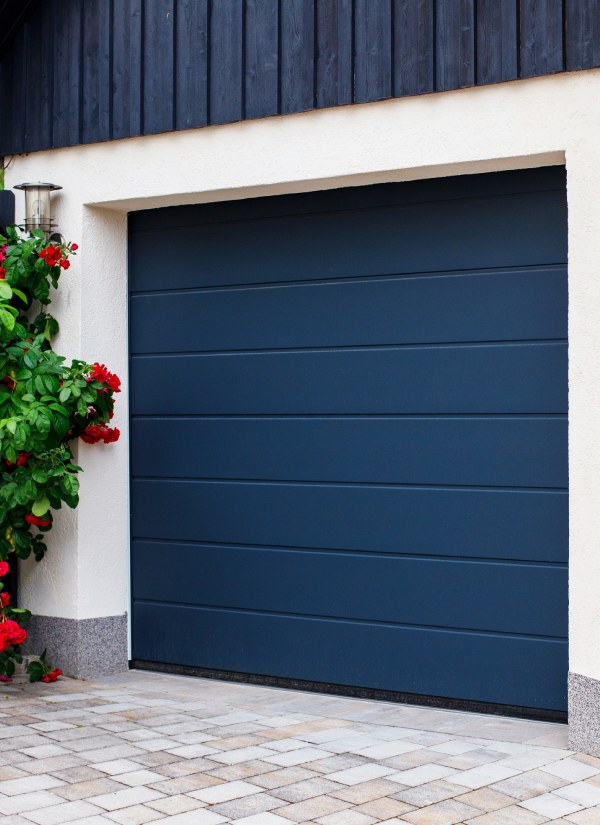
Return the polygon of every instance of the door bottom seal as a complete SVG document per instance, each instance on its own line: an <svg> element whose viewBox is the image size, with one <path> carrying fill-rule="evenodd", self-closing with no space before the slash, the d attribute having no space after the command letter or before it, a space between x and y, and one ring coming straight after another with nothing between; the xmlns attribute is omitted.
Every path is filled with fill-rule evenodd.
<svg viewBox="0 0 600 825"><path fill-rule="evenodd" d="M189 666L145 661L133 658L129 664L132 669L212 679L224 681L303 691L371 700L375 700L434 708L502 716L557 723L567 723L567 715L566 711L525 707L400 692L382 689L332 684L299 679L259 675Z"/></svg>

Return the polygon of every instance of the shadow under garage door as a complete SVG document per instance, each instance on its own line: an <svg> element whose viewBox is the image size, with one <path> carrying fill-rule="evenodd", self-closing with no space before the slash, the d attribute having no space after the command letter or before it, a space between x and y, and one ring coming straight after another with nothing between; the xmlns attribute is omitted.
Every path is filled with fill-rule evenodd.
<svg viewBox="0 0 600 825"><path fill-rule="evenodd" d="M130 215L130 282L133 634L133 660L550 710L565 710L567 662L567 222L564 168L552 168L154 210Z"/></svg>

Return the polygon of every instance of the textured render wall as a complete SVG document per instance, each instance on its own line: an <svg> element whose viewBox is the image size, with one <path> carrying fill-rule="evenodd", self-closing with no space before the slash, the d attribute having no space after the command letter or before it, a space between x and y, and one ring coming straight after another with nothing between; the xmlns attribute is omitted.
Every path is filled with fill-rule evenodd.
<svg viewBox="0 0 600 825"><path fill-rule="evenodd" d="M211 128L38 153L14 159L7 176L8 187L24 180L50 179L66 187L57 202L61 230L82 245L79 265L68 270L63 294L56 307L63 324L59 347L70 354L102 358L126 378L126 210L360 184L565 163L568 169L569 229L571 570L570 597L571 671L600 680L600 259L600 69L494 86L307 113ZM23 575L23 599L39 613L70 618L88 618L118 614L128 610L128 455L124 391L116 422L126 435L116 447L79 450L83 468L82 503L76 515L60 515L48 559L39 567L28 566Z"/></svg>

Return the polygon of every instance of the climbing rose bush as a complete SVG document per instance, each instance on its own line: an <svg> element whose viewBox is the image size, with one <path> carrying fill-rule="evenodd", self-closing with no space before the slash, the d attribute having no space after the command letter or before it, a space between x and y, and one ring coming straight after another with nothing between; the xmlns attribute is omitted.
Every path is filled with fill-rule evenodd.
<svg viewBox="0 0 600 825"><path fill-rule="evenodd" d="M65 504L72 509L78 505L79 483L77 476L81 469L73 460L72 446L79 439L89 444L109 444L118 440L120 432L109 423L113 417L114 397L120 390L120 379L103 364L74 360L67 364L66 359L53 351L51 341L58 331L58 322L47 310L51 288L57 289L61 273L70 267L69 257L77 251L77 244L48 243L42 231L24 235L15 227L9 227L6 237L0 236L0 471L2 478L0 489L0 571L11 555L24 559L32 555L41 562L47 548L43 537L53 526L53 512ZM26 633L23 629L18 633L13 625L29 618L28 611L15 611L8 603L0 609L0 674L10 676ZM61 675L45 664L45 655L39 676Z"/></svg>
<svg viewBox="0 0 600 825"><path fill-rule="evenodd" d="M15 663L22 663L22 657L20 653L20 647L26 638L27 634L21 623L29 619L31 615L29 611L12 607L10 595L5 589L3 578L9 573L9 564L5 561L0 561L0 682L9 681L15 669Z"/></svg>

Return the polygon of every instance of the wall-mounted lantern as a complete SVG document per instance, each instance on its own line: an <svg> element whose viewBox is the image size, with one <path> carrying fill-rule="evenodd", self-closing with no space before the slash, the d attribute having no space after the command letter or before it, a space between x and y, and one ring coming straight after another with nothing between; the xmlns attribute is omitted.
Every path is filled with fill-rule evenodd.
<svg viewBox="0 0 600 825"><path fill-rule="evenodd" d="M48 183L36 182L38 183L23 183L13 188L25 191L25 227L28 231L39 230L43 230L48 238L49 237L55 225L52 220L52 215L51 192L63 188L59 185Z"/></svg>

